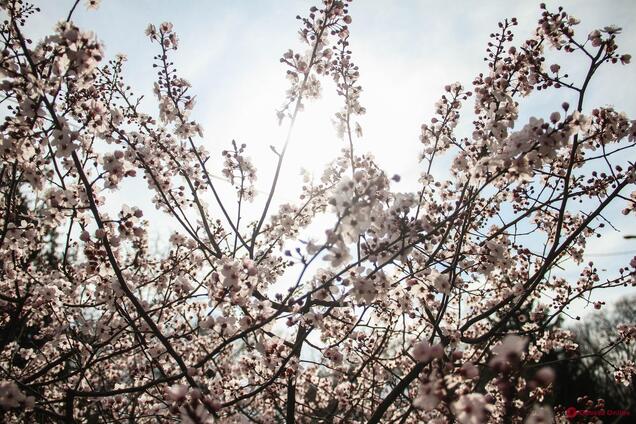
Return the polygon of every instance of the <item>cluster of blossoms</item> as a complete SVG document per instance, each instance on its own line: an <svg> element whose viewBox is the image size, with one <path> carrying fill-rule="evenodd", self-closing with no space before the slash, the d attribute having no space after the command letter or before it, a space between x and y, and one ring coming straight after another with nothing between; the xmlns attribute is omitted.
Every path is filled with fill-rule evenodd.
<svg viewBox="0 0 636 424"><path fill-rule="evenodd" d="M617 382L626 386L631 386L634 376L636 376L636 364L632 361L628 361L627 363L621 366L615 371L614 376Z"/></svg>
<svg viewBox="0 0 636 424"><path fill-rule="evenodd" d="M253 200L255 193L254 183L256 179L256 169L250 160L244 154L246 145L242 143L239 147L234 140L232 143L233 151L223 151L223 155L225 159L222 173L236 188L240 198L244 198L249 201Z"/></svg>
<svg viewBox="0 0 636 424"><path fill-rule="evenodd" d="M429 166L429 170L435 155L446 151L453 145L459 145L453 134L455 128L459 121L460 115L461 101L473 95L470 91L465 92L462 85L458 83L449 85L445 86L445 90L448 94L443 95L439 101L435 104L435 109L436 116L431 119L431 124L422 124L420 139L422 143L426 146L423 153L423 158L427 159ZM461 168L461 158L457 157L455 166Z"/></svg>
<svg viewBox="0 0 636 424"><path fill-rule="evenodd" d="M215 156L203 148L203 128L190 117L195 105L194 88L179 75L172 58L180 46L173 24L149 25L145 33L159 50L154 59L157 114L148 114L122 77L125 55L105 62L103 48L94 35L77 28L70 18L56 26L53 34L33 44L26 36L29 18L38 8L21 0L0 1L7 18L1 25L0 92L8 113L0 128L0 420L11 422L149 422L177 420L188 423L323 422L548 423L558 415L547 402L556 377L541 361L552 352L578 358L575 335L553 324L576 299L594 299L598 290L636 285L636 259L620 270L602 271L582 260L589 238L602 236L608 211L618 205L625 215L634 213L636 170L627 153L636 149L636 122L610 107L587 108L582 99L599 66L630 63L630 55L619 52L617 27L595 30L579 40L573 28L580 22L563 11L542 11L534 36L513 46L515 19L502 21L487 48L487 73L477 75L469 92L459 83L447 85L430 122L421 126L423 172L417 192L399 192L371 154L356 154L353 135L363 136L353 117L362 114L360 74L350 49L350 1L326 0L299 19L303 49L282 54L291 86L277 118L289 126L288 138L272 149L277 164L263 204L256 195L256 169L246 155L246 144L237 144ZM336 128L347 144L316 182L307 175L299 200L274 207L279 174L304 100L317 98L330 80L345 106L336 115ZM153 204L176 227L163 251L151 251L143 204L115 205L113 193L144 179ZM542 90L570 90L579 97L575 107L565 103L513 130L520 114L520 98ZM584 82L572 81L559 64L546 65L548 48L587 59L589 68ZM474 97L475 124L469 137L458 137L461 104ZM634 362L617 363L616 381L633 385ZM615 343L634 343L634 323L619 324ZM435 166L442 155L450 155L451 179L436 178ZM580 267L578 278L570 279L558 270L568 258ZM326 224L317 240L309 227L320 215ZM243 214L246 200L261 211L252 221Z"/></svg>

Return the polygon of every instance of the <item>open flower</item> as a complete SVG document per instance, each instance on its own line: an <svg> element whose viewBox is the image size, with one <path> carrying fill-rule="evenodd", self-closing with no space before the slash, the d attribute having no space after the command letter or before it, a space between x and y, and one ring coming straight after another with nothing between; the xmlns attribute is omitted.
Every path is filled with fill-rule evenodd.
<svg viewBox="0 0 636 424"><path fill-rule="evenodd" d="M487 421L487 417L491 407L486 401L484 395L477 393L470 393L461 396L461 397L451 405L458 422L462 424L482 424Z"/></svg>

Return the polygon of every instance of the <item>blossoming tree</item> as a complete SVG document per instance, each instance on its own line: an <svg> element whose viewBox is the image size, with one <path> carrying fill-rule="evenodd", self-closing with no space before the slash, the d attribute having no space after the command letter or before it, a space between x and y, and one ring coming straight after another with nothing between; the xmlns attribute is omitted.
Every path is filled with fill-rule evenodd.
<svg viewBox="0 0 636 424"><path fill-rule="evenodd" d="M577 349L571 333L551 326L571 302L606 288L635 285L636 259L606 277L581 258L589 238L602 234L607 210L620 207L627 216L636 212L635 169L630 157L636 146L636 124L611 107L592 107L585 102L586 89L599 68L631 61L616 45L620 28L608 27L582 35L574 32L579 21L561 9L551 12L543 6L534 35L519 44L513 38L514 18L501 22L488 47L485 70L474 79L470 92L461 84L447 85L430 121L421 127L421 179L416 193L394 193L391 179L353 141L362 134L354 116L361 114L359 72L351 53L349 1L325 0L299 20L304 46L281 55L291 85L277 118L290 129L283 145L273 147L275 173L264 199L254 198L256 170L245 154L246 146L234 143L218 158L207 153L201 127L189 117L194 105L190 84L179 76L171 58L179 43L172 24L150 25L145 32L155 47L157 117L148 114L122 78L123 56L107 61L97 37L73 24L73 9L49 36L35 43L27 37L28 19L39 9L23 0L3 0L2 47L0 62L3 119L0 146L0 416L7 422L306 422L461 422L549 422L561 413L544 403L555 375L550 368L537 366L547 352ZM278 206L276 191L297 116L330 80L344 104L334 116L345 147L318 181L307 181L297 202ZM107 200L128 179L144 180L154 205L178 226L164 254L150 250L142 204L114 210ZM576 94L577 102L518 123L520 101L531 93L558 90ZM559 65L546 63L546 53L581 56L588 64L582 80L571 79ZM474 106L473 134L455 134L461 108L469 99ZM445 155L453 157L449 179L432 177L436 160ZM622 324L611 337L613 345L635 339L635 325ZM568 258L581 266L577 279L559 277L558 268ZM319 214L332 221L312 240L305 230ZM633 378L634 362L619 363L622 382ZM248 201L260 212L251 223L240 212ZM228 198L219 187L226 183L235 189ZM227 181L211 178L221 172Z"/></svg>

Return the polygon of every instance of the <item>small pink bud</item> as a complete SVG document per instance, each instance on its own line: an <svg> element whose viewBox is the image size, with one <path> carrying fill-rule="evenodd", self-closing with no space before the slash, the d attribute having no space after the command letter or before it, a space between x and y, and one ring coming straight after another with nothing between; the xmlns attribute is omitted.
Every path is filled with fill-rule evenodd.
<svg viewBox="0 0 636 424"><path fill-rule="evenodd" d="M426 362L430 360L432 355L431 354L431 347L429 343L425 341L414 344L411 353L415 360L419 362Z"/></svg>
<svg viewBox="0 0 636 424"><path fill-rule="evenodd" d="M539 384L544 385L548 385L552 383L555 379L555 373L553 369L549 367L543 367L535 374L535 378Z"/></svg>
<svg viewBox="0 0 636 424"><path fill-rule="evenodd" d="M554 124L560 121L561 117L560 113L558 112L553 112L550 116L550 121Z"/></svg>
<svg viewBox="0 0 636 424"><path fill-rule="evenodd" d="M443 356L444 352L443 346L439 344L438 344L431 346L431 354L433 358L440 358Z"/></svg>

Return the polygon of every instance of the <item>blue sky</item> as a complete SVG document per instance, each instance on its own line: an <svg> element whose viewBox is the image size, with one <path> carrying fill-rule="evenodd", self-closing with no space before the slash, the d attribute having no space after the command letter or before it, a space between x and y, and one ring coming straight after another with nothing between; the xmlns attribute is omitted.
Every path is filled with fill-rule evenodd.
<svg viewBox="0 0 636 424"><path fill-rule="evenodd" d="M150 99L153 79L152 58L158 49L143 34L148 23L173 22L180 39L180 48L173 57L181 75L191 82L198 100L193 116L205 127L205 146L220 160L220 151L229 147L231 139L248 144L248 152L259 171L259 187L264 190L272 179L274 157L268 146L282 144L285 127L278 127L274 110L282 104L287 84L279 57L288 48L299 48L296 15L306 13L312 2L296 0L259 1L255 0L229 1L103 0L99 11L87 11L81 3L74 15L74 20L81 28L93 30L105 44L107 57L120 53L127 54L126 78L136 93ZM369 112L359 120L365 133L355 149L373 152L389 175L400 174L403 178L397 190L413 190L422 167L417 160L420 149L418 138L420 125L432 116L434 102L439 98L445 84L458 81L469 87L474 76L485 69L483 61L488 34L496 29L498 20L514 16L520 20L515 32L518 41L530 36L539 16L539 1L417 1L357 0L351 6L351 39L354 61L361 67L362 102ZM298 121L276 202L293 201L297 192L300 166L316 172L345 145L337 137L330 118L341 106L328 80L323 83L323 99L309 104ZM552 8L560 4L571 14L581 19L579 34L612 24L625 28L618 42L622 52L636 54L636 3L630 0L573 0L547 4ZM589 91L585 109L610 104L636 118L636 71L633 66L609 66L601 71ZM30 22L28 30L36 40L50 31L56 21L65 18L73 0L49 0L40 2L43 12ZM546 117L563 102L564 91L549 95L533 96L521 107L520 127L533 115ZM610 253L636 249L636 242L623 241L622 234L610 233L589 249L591 253ZM614 269L627 262L629 257L604 256L594 258L602 266ZM116 195L119 201L134 204L141 202L137 186ZM151 212L145 215L162 224L153 226L156 233L164 236L171 230L159 217ZM615 211L617 222L636 234L636 227ZM470 118L458 128L470 134ZM152 101L145 101L147 111L154 113L156 107ZM443 166L434 171L442 175L445 171ZM620 296L622 291L615 291L610 297ZM468 112L473 108L469 103L464 110ZM264 200L262 196L255 201L260 205Z"/></svg>

